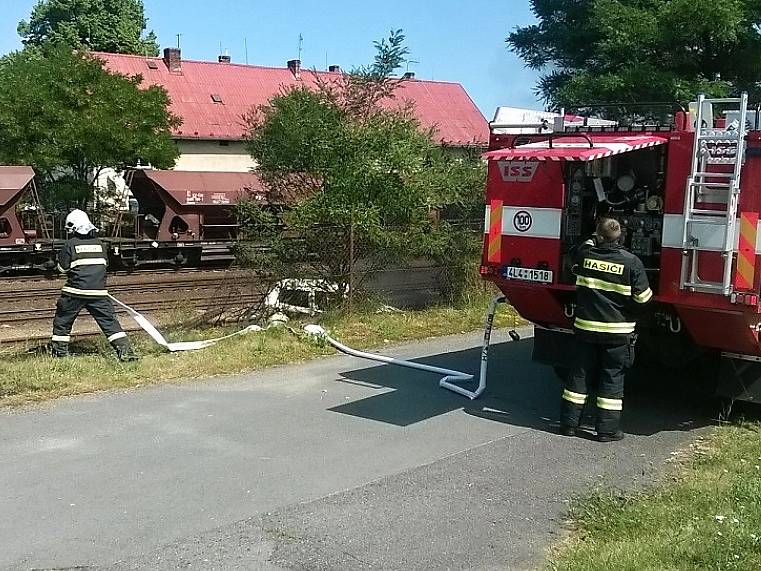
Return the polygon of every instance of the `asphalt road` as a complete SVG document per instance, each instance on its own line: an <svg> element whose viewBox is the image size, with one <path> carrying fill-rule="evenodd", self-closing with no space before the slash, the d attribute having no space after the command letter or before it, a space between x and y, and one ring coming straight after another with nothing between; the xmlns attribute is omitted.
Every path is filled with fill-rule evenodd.
<svg viewBox="0 0 761 571"><path fill-rule="evenodd" d="M558 406L558 383L550 369L530 362L531 339L510 343L505 333L497 332L491 354L489 387L485 396L474 402L438 388L436 376L340 356L239 377L60 400L34 409L0 413L0 569L99 568L120 569L529 569L541 564L550 545L563 537L568 499L600 485L636 486L658 475L673 451L685 446L710 420L704 409L657 384L627 393L625 427L629 437L621 443L601 444L586 438L565 438L552 433ZM480 335L468 334L390 348L389 354L468 371L478 364Z"/></svg>

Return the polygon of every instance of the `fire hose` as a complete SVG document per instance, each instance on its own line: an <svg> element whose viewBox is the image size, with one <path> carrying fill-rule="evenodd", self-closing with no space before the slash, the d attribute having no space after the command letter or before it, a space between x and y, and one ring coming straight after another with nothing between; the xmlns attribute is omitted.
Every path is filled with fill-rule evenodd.
<svg viewBox="0 0 761 571"><path fill-rule="evenodd" d="M479 378L478 386L472 391L458 384L475 380L473 374L361 351L349 347L332 338L323 327L313 324L305 326L304 330L310 336L323 339L339 351L352 356L398 366L444 375L439 382L439 386L474 400L486 390L487 380L488 353L497 305L506 301L505 296L499 295L490 302L486 320L481 352ZM191 351L207 348L221 341L250 332L262 332L263 328L256 325L251 325L237 332L225 336L207 340L183 342L168 342L153 324L144 315L110 295L112 301L126 310L133 320L157 343L171 352ZM517 341L521 337L512 329L509 334L513 341Z"/></svg>
<svg viewBox="0 0 761 571"><path fill-rule="evenodd" d="M486 388L487 378L488 352L495 313L497 305L506 301L505 297L501 295L496 297L491 301L487 315L481 353L479 379L477 388L472 391L458 384L474 380L475 375L463 372L448 369L357 350L344 345L330 336L324 328L318 325L307 325L305 329L306 333L315 337L323 339L339 351L348 355L360 358L413 369L444 375L439 382L439 386L474 400L480 396ZM519 340L520 336L512 329L509 333L512 340Z"/></svg>
<svg viewBox="0 0 761 571"><path fill-rule="evenodd" d="M147 318L132 308L110 295L109 298L115 303L126 310L133 320L158 344L164 347L171 352L176 352L197 350L209 347L221 341L250 332L258 332L264 329L256 325L251 325L237 332L225 336L207 340L183 342L168 342L164 337Z"/></svg>

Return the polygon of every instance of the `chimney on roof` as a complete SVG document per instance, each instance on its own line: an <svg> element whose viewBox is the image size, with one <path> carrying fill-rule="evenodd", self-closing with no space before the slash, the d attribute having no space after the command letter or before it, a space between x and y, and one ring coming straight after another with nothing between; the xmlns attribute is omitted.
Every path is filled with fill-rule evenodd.
<svg viewBox="0 0 761 571"><path fill-rule="evenodd" d="M170 73L181 73L182 69L181 50L178 48L173 48L169 47L164 49L164 61Z"/></svg>
<svg viewBox="0 0 761 571"><path fill-rule="evenodd" d="M288 70L289 69L296 79L300 79L301 67L301 60L297 59L287 61Z"/></svg>
<svg viewBox="0 0 761 571"><path fill-rule="evenodd" d="M328 69L329 72L334 73L340 73L341 71L341 69L339 65L330 65Z"/></svg>
<svg viewBox="0 0 761 571"><path fill-rule="evenodd" d="M409 71L405 73L404 72L403 79L408 80L416 79L415 78L415 73L413 72L409 72Z"/></svg>

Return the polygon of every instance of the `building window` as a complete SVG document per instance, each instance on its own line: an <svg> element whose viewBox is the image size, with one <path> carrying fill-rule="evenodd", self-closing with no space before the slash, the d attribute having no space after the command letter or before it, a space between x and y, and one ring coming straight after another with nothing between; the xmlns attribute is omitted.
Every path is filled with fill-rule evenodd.
<svg viewBox="0 0 761 571"><path fill-rule="evenodd" d="M223 104L223 101L220 95L218 94L211 94L211 98L214 103L219 104Z"/></svg>

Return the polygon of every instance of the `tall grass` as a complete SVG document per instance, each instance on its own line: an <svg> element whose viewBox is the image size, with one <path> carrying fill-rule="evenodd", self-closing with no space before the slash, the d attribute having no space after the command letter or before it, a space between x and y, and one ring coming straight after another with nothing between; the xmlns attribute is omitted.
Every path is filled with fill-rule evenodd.
<svg viewBox="0 0 761 571"><path fill-rule="evenodd" d="M547 567L554 571L691 571L696 570L751 571L761 569L761 423L720 427L706 439L698 440L687 454L688 458L677 475L670 481L648 492L634 495L624 495L607 492L575 503L572 508L572 516L576 524L576 531L566 545L562 546Z"/></svg>
<svg viewBox="0 0 761 571"><path fill-rule="evenodd" d="M142 335L131 336L141 357L138 362L122 364L116 360L111 349L104 339L75 343L71 346L75 356L63 359L53 359L41 350L5 357L0 362L0 405L10 405L102 390L126 388L169 381L185 381L217 375L240 373L274 365L297 362L333 353L332 349L284 329L271 329L261 333L252 333L227 340L204 350L173 354L166 353ZM349 345L365 348L381 346L386 343L425 338L480 329L490 295L483 293L458 307L436 307L418 311L390 311L368 306L351 314L339 311L324 315L318 321ZM171 329L167 335L171 340L192 340L216 337L231 332L234 328L215 327L206 329ZM502 310L495 322L497 327L515 326L519 321L515 313L508 308ZM293 330L298 332L305 322L292 322Z"/></svg>

